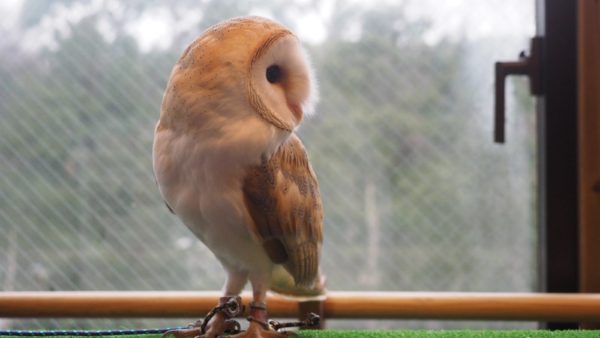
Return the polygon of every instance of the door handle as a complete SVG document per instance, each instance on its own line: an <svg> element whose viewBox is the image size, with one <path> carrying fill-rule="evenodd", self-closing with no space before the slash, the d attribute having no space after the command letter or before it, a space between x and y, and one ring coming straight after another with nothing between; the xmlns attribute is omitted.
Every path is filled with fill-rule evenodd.
<svg viewBox="0 0 600 338"><path fill-rule="evenodd" d="M518 61L500 62L495 62L495 101L494 124L494 141L497 143L504 143L505 139L505 80L508 75L524 75L529 77L530 83L530 91L532 95L539 96L543 94L542 63L543 39L542 37L537 36L531 39L530 46L530 54L528 57L523 50L520 54Z"/></svg>

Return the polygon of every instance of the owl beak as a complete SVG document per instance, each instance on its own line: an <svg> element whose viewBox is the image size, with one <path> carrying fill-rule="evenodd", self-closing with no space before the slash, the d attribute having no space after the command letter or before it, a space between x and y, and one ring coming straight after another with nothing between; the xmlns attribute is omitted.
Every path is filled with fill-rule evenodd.
<svg viewBox="0 0 600 338"><path fill-rule="evenodd" d="M293 114L296 125L299 125L303 118L303 110L300 104L288 104L289 108Z"/></svg>

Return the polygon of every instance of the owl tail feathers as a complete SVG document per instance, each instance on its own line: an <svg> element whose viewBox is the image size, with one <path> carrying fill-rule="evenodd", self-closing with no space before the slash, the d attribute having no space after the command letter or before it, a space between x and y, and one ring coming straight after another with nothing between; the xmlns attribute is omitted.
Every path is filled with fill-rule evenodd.
<svg viewBox="0 0 600 338"><path fill-rule="evenodd" d="M312 285L297 285L292 275L281 265L276 265L272 272L271 281L271 291L280 294L284 296L288 296L305 300L322 299L325 297L326 291L325 284L326 278L319 272L315 281Z"/></svg>

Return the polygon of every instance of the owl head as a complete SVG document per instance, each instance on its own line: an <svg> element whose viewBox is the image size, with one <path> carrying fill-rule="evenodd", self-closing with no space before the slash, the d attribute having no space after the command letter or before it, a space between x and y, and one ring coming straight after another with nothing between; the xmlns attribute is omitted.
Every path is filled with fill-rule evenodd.
<svg viewBox="0 0 600 338"><path fill-rule="evenodd" d="M223 121L256 117L280 130L290 132L300 124L304 116L312 112L316 98L316 85L308 59L297 38L290 30L280 24L270 20L258 17L241 17L224 21L209 28L186 49L174 67L164 95L161 111L161 123L191 127L202 124L218 124Z"/></svg>

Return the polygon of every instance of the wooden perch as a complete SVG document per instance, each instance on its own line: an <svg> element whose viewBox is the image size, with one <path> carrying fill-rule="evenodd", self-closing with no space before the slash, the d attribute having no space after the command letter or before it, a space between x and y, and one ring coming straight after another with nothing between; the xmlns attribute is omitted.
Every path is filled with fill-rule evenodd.
<svg viewBox="0 0 600 338"><path fill-rule="evenodd" d="M323 302L323 314L325 319L342 318L386 319L453 319L470 320L474 319L530 321L600 321L600 294L563 294L515 293L376 292L330 292ZM0 317L85 317L89 318L148 317L202 317L215 305L220 294L216 292L5 292L0 294ZM273 295L268 298L269 312L272 317L279 318L297 317L299 313L299 303L295 300ZM250 293L243 293L243 301L246 305L250 299Z"/></svg>

